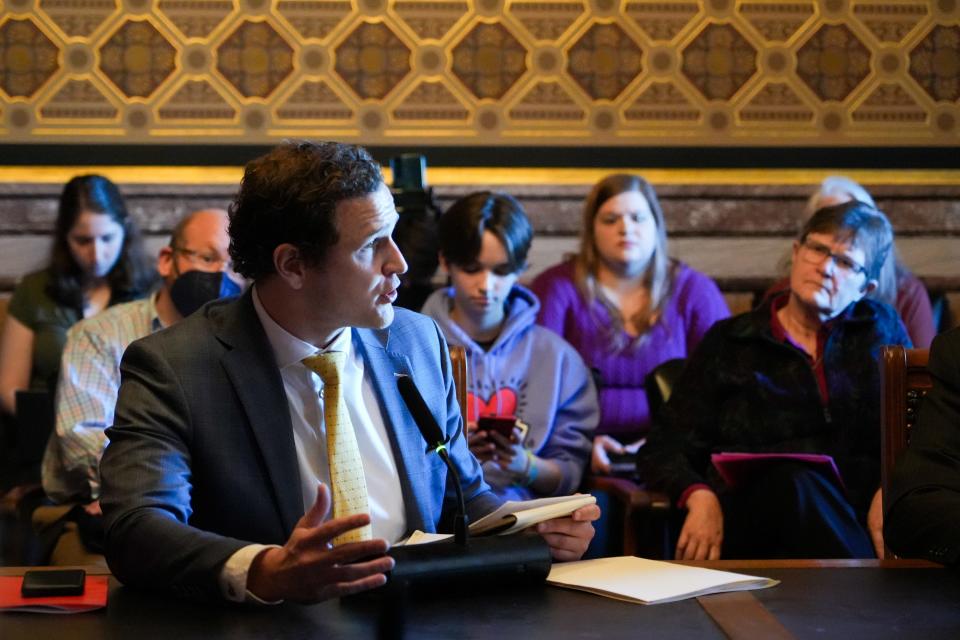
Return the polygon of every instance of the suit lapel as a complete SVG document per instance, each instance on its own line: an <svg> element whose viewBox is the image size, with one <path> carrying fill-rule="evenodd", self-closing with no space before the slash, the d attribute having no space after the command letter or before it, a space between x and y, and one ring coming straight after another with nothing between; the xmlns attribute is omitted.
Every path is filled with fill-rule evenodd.
<svg viewBox="0 0 960 640"><path fill-rule="evenodd" d="M224 322L217 337L231 348L221 360L225 370L240 399L263 458L263 464L271 483L280 518L286 532L291 532L304 511L297 459L291 421L283 383L268 341L253 307L251 293L249 290L240 300L225 309Z"/></svg>
<svg viewBox="0 0 960 640"><path fill-rule="evenodd" d="M422 468L426 462L425 444L417 426L410 417L395 384L395 373L410 373L410 361L402 354L388 351L379 338L388 333L354 329L354 346L360 351L366 366L370 368L370 379L379 400L381 411L397 465L404 499L408 530L420 529L425 531L425 523L429 520L423 506L429 503L428 497L421 495L424 491L422 487L414 486L411 482L411 470Z"/></svg>

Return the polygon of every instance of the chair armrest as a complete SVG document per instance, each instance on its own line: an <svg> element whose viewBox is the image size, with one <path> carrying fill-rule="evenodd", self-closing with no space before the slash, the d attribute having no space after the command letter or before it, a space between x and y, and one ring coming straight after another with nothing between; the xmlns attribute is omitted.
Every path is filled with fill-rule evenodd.
<svg viewBox="0 0 960 640"><path fill-rule="evenodd" d="M670 508L670 500L668 495L664 493L645 489L631 479L609 476L589 476L586 482L587 489L605 491L625 507L628 512L647 508L660 510Z"/></svg>

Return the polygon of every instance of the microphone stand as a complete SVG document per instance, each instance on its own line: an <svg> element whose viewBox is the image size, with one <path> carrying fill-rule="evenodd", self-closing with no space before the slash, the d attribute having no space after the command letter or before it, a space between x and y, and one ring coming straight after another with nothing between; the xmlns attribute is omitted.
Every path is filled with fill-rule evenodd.
<svg viewBox="0 0 960 640"><path fill-rule="evenodd" d="M466 510L464 497L459 475L454 464L451 460L445 444L440 444L435 449L436 452L446 465L449 474L454 484L458 506L454 521L454 543L462 547L467 547L468 538Z"/></svg>

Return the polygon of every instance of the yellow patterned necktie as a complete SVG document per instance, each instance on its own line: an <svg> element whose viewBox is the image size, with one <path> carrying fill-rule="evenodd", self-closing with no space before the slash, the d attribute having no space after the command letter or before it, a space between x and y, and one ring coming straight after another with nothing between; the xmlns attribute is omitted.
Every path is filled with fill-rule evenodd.
<svg viewBox="0 0 960 640"><path fill-rule="evenodd" d="M369 513L368 497L361 457L356 436L342 392L341 384L346 358L346 352L327 352L305 358L302 363L320 376L324 384L322 392L333 509L333 517L338 518L361 513ZM334 544L367 540L372 537L371 526L350 530L334 539Z"/></svg>

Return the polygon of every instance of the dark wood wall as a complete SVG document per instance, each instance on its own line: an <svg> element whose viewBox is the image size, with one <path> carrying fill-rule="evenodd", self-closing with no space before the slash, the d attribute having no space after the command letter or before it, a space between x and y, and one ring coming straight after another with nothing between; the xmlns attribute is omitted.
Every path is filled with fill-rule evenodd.
<svg viewBox="0 0 960 640"><path fill-rule="evenodd" d="M749 307L754 292L762 289L777 276L776 267L800 224L806 199L815 182L762 180L740 172L741 183L719 183L715 175L701 183L673 180L656 186L667 218L672 254L715 278L736 310ZM960 291L960 184L949 175L943 180L924 178L925 184L902 184L903 178L889 173L889 183L863 181L896 227L898 249L904 262L924 280L933 294L946 294L952 301ZM537 232L532 251L529 278L576 249L582 202L590 183L578 183L576 178L548 183L536 179L543 174L530 173L527 181L516 175L505 181L503 171L487 176L479 174L475 183L461 177L448 183L437 181L433 186L436 202L443 209L461 195L480 189L502 189L518 197L525 206ZM20 275L45 263L61 184L52 182L0 182L0 291L9 292ZM206 206L228 207L236 189L236 182L178 184L169 182L150 184L143 182L120 182L132 213L141 225L152 254L163 244L176 221L185 213ZM960 312L960 299L950 306Z"/></svg>

